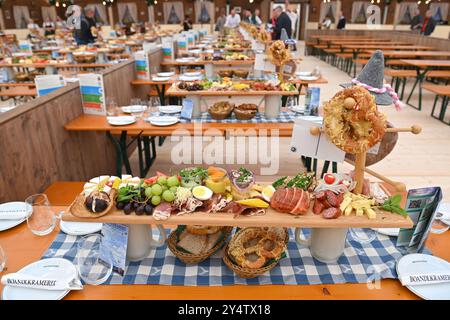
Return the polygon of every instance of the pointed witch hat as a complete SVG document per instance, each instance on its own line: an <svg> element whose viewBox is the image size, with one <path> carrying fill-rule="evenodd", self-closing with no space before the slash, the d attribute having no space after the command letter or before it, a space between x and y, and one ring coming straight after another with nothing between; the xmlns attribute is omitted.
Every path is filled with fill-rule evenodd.
<svg viewBox="0 0 450 320"><path fill-rule="evenodd" d="M372 56L368 62L364 67L361 72L356 79L353 79L352 83L341 84L341 86L345 88L349 87L353 85L361 85L367 89L368 89L371 94L375 96L376 100L376 104L381 105L390 105L393 103L398 104L398 98L396 94L393 90L389 85L384 84L384 56L381 50L377 50Z"/></svg>

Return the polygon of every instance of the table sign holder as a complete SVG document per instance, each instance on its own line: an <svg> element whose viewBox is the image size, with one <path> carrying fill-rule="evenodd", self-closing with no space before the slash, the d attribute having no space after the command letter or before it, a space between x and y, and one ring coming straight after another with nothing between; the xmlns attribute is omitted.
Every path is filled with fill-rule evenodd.
<svg viewBox="0 0 450 320"><path fill-rule="evenodd" d="M63 76L59 75L37 75L34 80L38 97L45 95L60 88L65 86L66 82Z"/></svg>
<svg viewBox="0 0 450 320"><path fill-rule="evenodd" d="M137 79L146 80L151 80L150 67L148 56L147 52L144 50L139 50L141 51L136 51L134 54L135 63L135 67L137 78Z"/></svg>
<svg viewBox="0 0 450 320"><path fill-rule="evenodd" d="M82 101L83 111L85 114L100 115L106 115L105 94L103 78L103 75L99 74L89 73L84 74L78 74L80 88Z"/></svg>

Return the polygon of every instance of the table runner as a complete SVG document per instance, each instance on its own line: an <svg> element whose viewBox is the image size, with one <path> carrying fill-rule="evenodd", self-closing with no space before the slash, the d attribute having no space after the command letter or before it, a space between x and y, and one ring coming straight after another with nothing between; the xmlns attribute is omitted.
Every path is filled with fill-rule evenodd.
<svg viewBox="0 0 450 320"><path fill-rule="evenodd" d="M396 239L378 233L375 240L367 244L362 244L354 240L348 235L344 252L337 263L326 264L313 259L308 248L297 244L294 240L294 229L289 229L290 239L288 246L287 257L281 260L279 264L269 272L256 278L250 279L243 279L238 276L222 262L222 249L206 260L197 265L187 265L173 255L166 245L153 250L147 258L139 262L129 262L124 277L114 273L105 284L150 284L196 286L209 286L266 284L291 285L314 284L357 283L371 282L377 279L398 278L395 270L396 262L403 255L395 245ZM42 258L61 257L74 262L76 255L76 245L77 237L68 235L60 232ZM309 229L302 230L305 236L309 235Z"/></svg>
<svg viewBox="0 0 450 320"><path fill-rule="evenodd" d="M199 118L194 119L190 120L184 119L180 119L180 123L288 123L293 122L298 117L303 115L290 111L281 111L279 116L273 119L267 119L263 113L258 112L256 116L249 120L240 120L236 119L233 113L229 118L222 120L214 120L208 112L203 112ZM168 114L158 113L158 115L163 116L169 116Z"/></svg>

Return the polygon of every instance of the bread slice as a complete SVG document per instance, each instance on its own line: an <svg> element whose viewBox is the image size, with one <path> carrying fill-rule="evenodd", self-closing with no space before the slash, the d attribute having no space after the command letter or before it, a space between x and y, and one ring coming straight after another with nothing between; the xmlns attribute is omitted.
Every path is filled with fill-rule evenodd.
<svg viewBox="0 0 450 320"><path fill-rule="evenodd" d="M201 252L204 253L205 253L213 248L216 244L218 240L222 235L222 231L220 231L213 234L208 235L208 239L207 240L203 251Z"/></svg>
<svg viewBox="0 0 450 320"><path fill-rule="evenodd" d="M192 234L187 232L187 234L179 241L177 245L187 251L193 254L198 254L202 253L207 243L208 239L208 235L200 235Z"/></svg>

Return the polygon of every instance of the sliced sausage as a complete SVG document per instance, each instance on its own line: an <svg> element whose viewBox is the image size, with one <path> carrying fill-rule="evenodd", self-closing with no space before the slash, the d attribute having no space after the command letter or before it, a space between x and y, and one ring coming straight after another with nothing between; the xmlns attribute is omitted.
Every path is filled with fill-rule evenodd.
<svg viewBox="0 0 450 320"><path fill-rule="evenodd" d="M339 204L337 196L334 192L327 190L326 195L326 201L331 207L335 207L339 206Z"/></svg>
<svg viewBox="0 0 450 320"><path fill-rule="evenodd" d="M324 209L324 205L318 200L316 199L313 206L313 213L317 215L322 213L323 209Z"/></svg>
<svg viewBox="0 0 450 320"><path fill-rule="evenodd" d="M328 219L335 219L339 217L342 213L340 209L332 207L332 208L325 209L322 213L323 218Z"/></svg>
<svg viewBox="0 0 450 320"><path fill-rule="evenodd" d="M320 201L322 202L323 201L326 199L326 195L325 191L318 191L320 192L316 193L315 198Z"/></svg>
<svg viewBox="0 0 450 320"><path fill-rule="evenodd" d="M344 193L339 193L337 196L338 202L338 206L343 202L344 198Z"/></svg>

